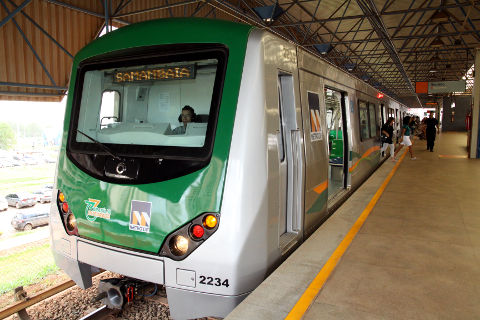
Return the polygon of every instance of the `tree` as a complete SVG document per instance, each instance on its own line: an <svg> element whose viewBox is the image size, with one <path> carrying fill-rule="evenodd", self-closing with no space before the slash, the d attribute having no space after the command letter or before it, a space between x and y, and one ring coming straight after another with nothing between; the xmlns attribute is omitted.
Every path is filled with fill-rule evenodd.
<svg viewBox="0 0 480 320"><path fill-rule="evenodd" d="M24 133L25 137L35 137L35 138L44 136L43 135L43 130L42 126L37 123L31 123L24 125Z"/></svg>
<svg viewBox="0 0 480 320"><path fill-rule="evenodd" d="M0 149L8 150L9 149L13 148L16 144L16 137L15 132L11 127L11 126L6 123L0 123Z"/></svg>

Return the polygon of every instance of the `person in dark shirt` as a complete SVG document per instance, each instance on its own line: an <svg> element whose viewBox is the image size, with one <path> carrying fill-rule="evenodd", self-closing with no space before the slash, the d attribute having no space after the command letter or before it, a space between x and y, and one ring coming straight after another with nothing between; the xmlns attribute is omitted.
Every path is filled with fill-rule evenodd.
<svg viewBox="0 0 480 320"><path fill-rule="evenodd" d="M182 109L181 113L178 118L178 121L182 123L183 124L173 130L172 134L185 134L186 132L187 123L194 122L196 121L196 115L194 109L188 105L185 105Z"/></svg>
<svg viewBox="0 0 480 320"><path fill-rule="evenodd" d="M389 117L385 124L381 127L381 132L383 143L381 150L381 154L384 155L384 153L387 147L389 147L390 151L390 156L393 161L394 150L394 146L392 138L393 138L393 131L394 131L393 127L394 119L393 117Z"/></svg>
<svg viewBox="0 0 480 320"><path fill-rule="evenodd" d="M433 152L435 137L436 139L436 133L439 132L438 121L437 119L433 118L433 112L429 113L429 118L425 120L426 128L427 149L428 150L430 150L430 152Z"/></svg>

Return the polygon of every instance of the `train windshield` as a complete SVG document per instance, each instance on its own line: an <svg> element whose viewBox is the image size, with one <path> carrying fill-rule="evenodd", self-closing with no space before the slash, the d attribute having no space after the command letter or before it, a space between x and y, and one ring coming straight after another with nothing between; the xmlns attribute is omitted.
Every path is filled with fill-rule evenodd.
<svg viewBox="0 0 480 320"><path fill-rule="evenodd" d="M166 63L146 64L86 71L84 75L77 130L81 133L76 135L76 143L95 143L94 140L107 144L140 145L186 147L204 147L218 64L218 59L201 59Z"/></svg>

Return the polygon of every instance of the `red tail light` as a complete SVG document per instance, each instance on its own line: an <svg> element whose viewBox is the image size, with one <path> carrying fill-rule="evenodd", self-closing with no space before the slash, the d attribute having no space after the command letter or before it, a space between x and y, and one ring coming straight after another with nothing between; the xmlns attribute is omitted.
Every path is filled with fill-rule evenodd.
<svg viewBox="0 0 480 320"><path fill-rule="evenodd" d="M202 238L205 232L202 226L201 226L197 224L192 227L191 232L195 240L200 239Z"/></svg>

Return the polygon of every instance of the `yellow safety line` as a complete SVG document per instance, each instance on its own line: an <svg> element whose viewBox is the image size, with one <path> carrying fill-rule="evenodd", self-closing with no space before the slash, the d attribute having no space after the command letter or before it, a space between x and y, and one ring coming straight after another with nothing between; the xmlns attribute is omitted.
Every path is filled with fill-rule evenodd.
<svg viewBox="0 0 480 320"><path fill-rule="evenodd" d="M354 238L364 223L371 211L374 207L391 179L395 173L398 167L406 155L406 150L401 157L370 201L369 203L343 240L332 254L326 263L294 306L285 319L288 320L301 319L325 283Z"/></svg>
<svg viewBox="0 0 480 320"><path fill-rule="evenodd" d="M439 158L449 158L456 159L454 158L461 159L468 158L468 155L438 155Z"/></svg>

